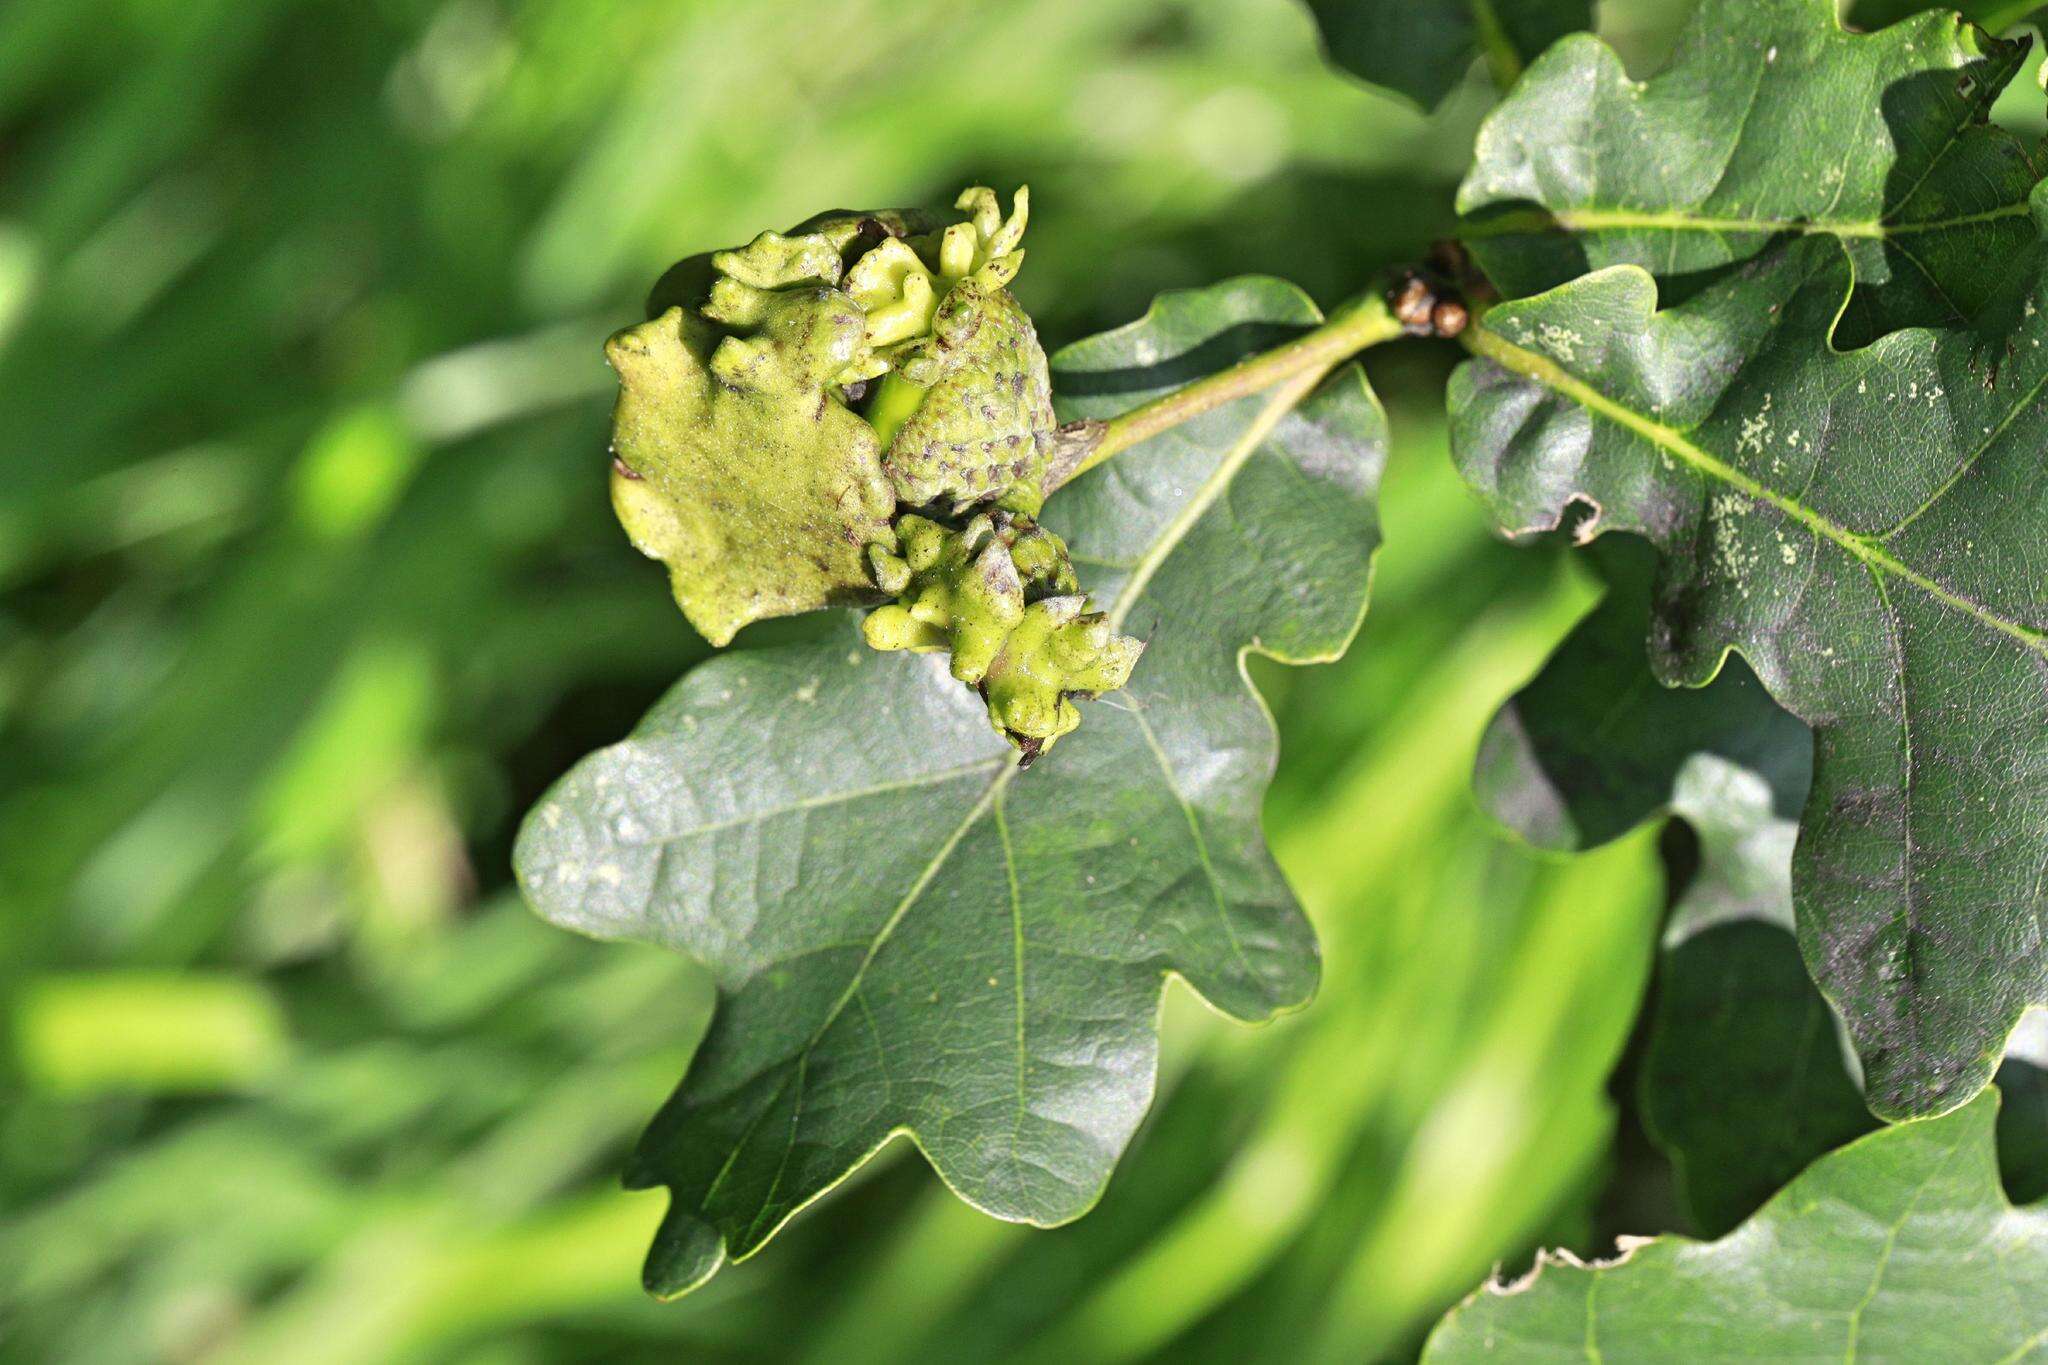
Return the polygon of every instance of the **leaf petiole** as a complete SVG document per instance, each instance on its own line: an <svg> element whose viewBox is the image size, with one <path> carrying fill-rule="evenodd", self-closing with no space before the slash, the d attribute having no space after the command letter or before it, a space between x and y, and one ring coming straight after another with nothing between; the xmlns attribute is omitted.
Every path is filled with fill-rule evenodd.
<svg viewBox="0 0 2048 1365"><path fill-rule="evenodd" d="M1099 428L1099 437L1061 483L1099 465L1120 452L1202 414L1246 396L1292 381L1297 400L1306 396L1326 374L1361 351L1410 333L1376 289L1346 306L1320 326L1280 347L1246 358L1235 365L1110 419Z"/></svg>

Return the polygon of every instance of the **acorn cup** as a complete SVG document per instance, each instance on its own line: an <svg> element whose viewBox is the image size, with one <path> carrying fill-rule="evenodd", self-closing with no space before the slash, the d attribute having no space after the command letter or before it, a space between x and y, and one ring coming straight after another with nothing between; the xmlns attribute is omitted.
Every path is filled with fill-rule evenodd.
<svg viewBox="0 0 2048 1365"><path fill-rule="evenodd" d="M655 318L612 337L606 353L622 384L613 422L613 506L635 546L668 566L672 591L688 620L719 646L752 620L896 597L867 618L863 634L877 649L949 650L953 676L981 691L995 726L1030 759L1079 722L1074 700L1122 686L1142 649L1086 607L1063 542L1030 519L1092 445L1097 423L1060 429L1053 414L1048 366L1031 321L1006 288L1020 268L1029 192L1020 188L1007 218L991 189L971 187L955 203L966 219L942 226L915 210L834 213L678 264L654 290Z"/></svg>

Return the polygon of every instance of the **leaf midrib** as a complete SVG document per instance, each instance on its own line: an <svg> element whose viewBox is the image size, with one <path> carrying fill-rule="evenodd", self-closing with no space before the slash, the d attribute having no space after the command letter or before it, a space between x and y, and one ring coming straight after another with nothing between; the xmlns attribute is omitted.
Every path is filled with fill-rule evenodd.
<svg viewBox="0 0 2048 1365"><path fill-rule="evenodd" d="M1323 369L1307 369L1279 386L1212 472L1166 526L1138 562L1130 577L1119 589L1107 616L1112 630L1121 630L1130 610L1141 600L1152 578L1234 479L1239 470L1284 416L1320 384L1328 371Z"/></svg>
<svg viewBox="0 0 2048 1365"><path fill-rule="evenodd" d="M2048 658L2048 637L1954 592L1892 554L1882 544L1850 530L1718 458L1674 428L1623 405L1567 371L1550 358L1524 348L1482 324L1469 330L1465 341L1475 353L1563 395L1590 412L1631 431L1702 474L1772 506L1867 565L1914 586L1946 606L1966 613L1986 625L2014 638L2034 652Z"/></svg>
<svg viewBox="0 0 2048 1365"><path fill-rule="evenodd" d="M1900 1233L1912 1217L1925 1193L1941 1178L1964 1148L1961 1143L1953 1143L1914 1190L1897 1218L1889 1223L1870 1281L1860 1301L1852 1307L1847 1319L1844 1352L1844 1365L1852 1365L1858 1358L1858 1346L1863 1315L1876 1299L1890 1265Z"/></svg>
<svg viewBox="0 0 2048 1365"><path fill-rule="evenodd" d="M1584 231L1633 230L1826 234L1847 238L1884 239L1943 231L2032 212L2028 199L1984 211L1912 223L1891 223L1888 218L1909 204L1971 127L1983 126L1992 100L1967 101L1943 134L1941 147L1928 159L1911 185L1885 195L1891 203L1874 219L1833 219L1828 217L1772 219L1711 216L1678 209L1654 211L1580 206L1560 210L1539 206L1509 211L1485 220L1460 224L1460 237L1473 240L1532 230ZM1994 79L2001 90L2023 63L2023 44L2016 53L2009 49L2003 69ZM1732 146L1713 188L1718 193L1729 171L1734 151ZM1741 122L1746 127L1760 87L1753 86ZM1612 48L1594 40L1610 60L1620 61ZM1650 82L1628 82L1640 94ZM1847 179L1838 184L1834 202L1838 203ZM1849 36L1837 23L1836 37Z"/></svg>
<svg viewBox="0 0 2048 1365"><path fill-rule="evenodd" d="M1686 231L1770 235L1783 232L1881 240L1940 232L2028 214L2032 208L2023 199L1991 210L1898 224L1884 219L1770 218L1728 217L1690 213L1683 210L1635 210L1618 208L1522 209L1464 224L1460 235L1471 241L1534 231L1582 232L1627 230Z"/></svg>

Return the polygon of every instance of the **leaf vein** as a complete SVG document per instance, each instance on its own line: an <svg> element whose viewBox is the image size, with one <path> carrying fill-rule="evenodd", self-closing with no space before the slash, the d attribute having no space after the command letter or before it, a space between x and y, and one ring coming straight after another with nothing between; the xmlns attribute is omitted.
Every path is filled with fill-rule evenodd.
<svg viewBox="0 0 2048 1365"><path fill-rule="evenodd" d="M621 840L621 847L666 846L686 840L746 825L760 823L785 815L854 802L876 796L941 784L986 771L991 772L1007 765L1003 759L987 759L935 772L801 799L765 809L633 841Z"/></svg>
<svg viewBox="0 0 2048 1365"><path fill-rule="evenodd" d="M1702 473L1777 509L1862 561L1911 584L1947 606L1965 612L1991 628L2015 638L2032 651L2048 659L2048 637L1951 590L1897 558L1875 540L1853 532L1716 457L1672 427L1641 414L1608 397L1546 357L1527 350L1482 325L1466 332L1467 345L1476 353L1523 377L1535 380L1598 416L1630 431Z"/></svg>

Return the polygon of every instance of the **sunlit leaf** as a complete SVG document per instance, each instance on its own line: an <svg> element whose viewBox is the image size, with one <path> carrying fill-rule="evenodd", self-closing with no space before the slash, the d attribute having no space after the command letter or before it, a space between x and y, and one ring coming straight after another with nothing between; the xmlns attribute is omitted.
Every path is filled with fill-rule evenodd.
<svg viewBox="0 0 2048 1365"><path fill-rule="evenodd" d="M1121 455L1061 492L1045 511L1116 626L1150 642L1127 690L1089 705L1085 727L1027 772L939 659L866 652L850 622L822 642L726 656L688 675L627 739L578 765L529 816L516 853L522 885L542 915L586 934L649 941L690 953L716 974L722 1005L687 1078L645 1136L628 1178L673 1192L646 1274L656 1293L678 1294L761 1245L785 1220L898 1134L908 1134L954 1191L993 1215L1045 1225L1072 1219L1093 1204L1152 1096L1157 1054L1155 1018L1165 974L1177 973L1223 1011L1252 1020L1304 1003L1318 976L1314 939L1260 837L1259 802L1276 760L1272 725L1241 669L1249 648L1292 663L1331 659L1349 643L1364 606L1386 425L1359 371L1350 368L1296 409L1256 395L1202 416ZM1140 322L1064 349L1054 360L1063 418L1108 417L1295 333L1319 318L1302 293L1277 280L1250 278L1162 298Z"/></svg>
<svg viewBox="0 0 2048 1365"><path fill-rule="evenodd" d="M2005 284L2012 256L2032 243L2026 197L2040 175L2034 150L1986 120L1993 101L2020 67L2027 43L1988 39L1951 13L1922 15L1872 35L1850 35L1837 24L1832 0L1703 0L1667 68L1644 83L1629 79L1616 52L1591 34L1569 37L1546 53L1485 125L1457 202L1475 258L1500 290L1511 297L1538 292L1592 269L1627 263L1653 271L1673 300L1730 263L1750 259L1783 233L1826 234L1840 240L1856 260L1859 289L1841 339L1864 339L1901 325L1948 323L1970 317Z"/></svg>
<svg viewBox="0 0 2048 1365"><path fill-rule="evenodd" d="M1465 1362L1780 1360L1994 1362L2027 1359L2048 1339L2048 1208L2013 1208L1999 1184L1993 1139L1998 1104L1994 1090L1953 1114L1885 1129L1819 1161L1738 1230L1715 1243L1668 1236L1633 1244L1612 1264L1546 1259L1532 1278L1512 1286L1484 1286L1448 1315L1430 1338L1423 1360L1439 1365Z"/></svg>

